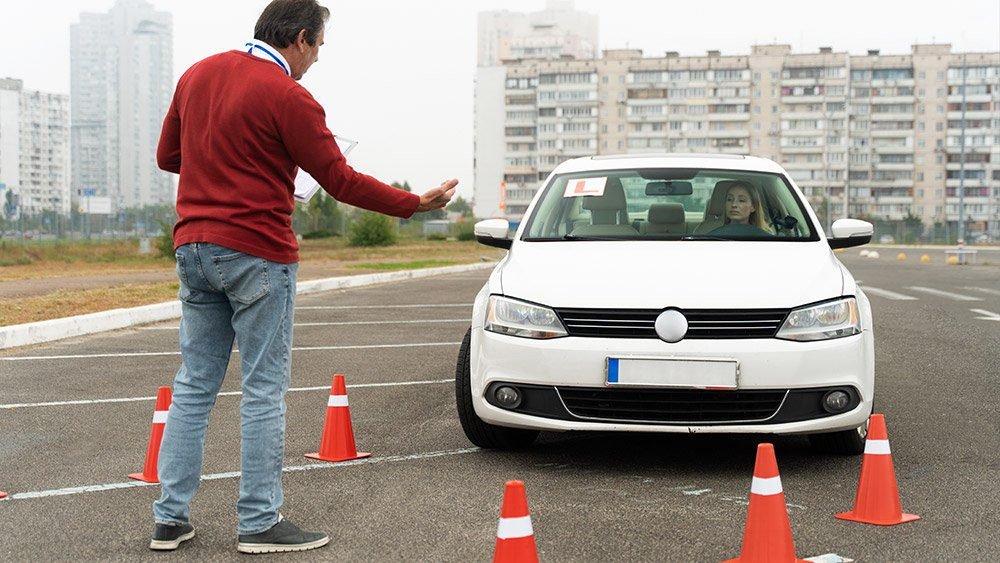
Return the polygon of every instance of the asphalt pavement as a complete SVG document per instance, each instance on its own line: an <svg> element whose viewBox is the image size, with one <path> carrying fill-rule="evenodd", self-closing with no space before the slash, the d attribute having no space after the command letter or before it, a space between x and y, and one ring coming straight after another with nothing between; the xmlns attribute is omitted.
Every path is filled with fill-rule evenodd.
<svg viewBox="0 0 1000 563"><path fill-rule="evenodd" d="M288 402L284 515L302 526L331 533L331 545L316 551L279 557L306 561L486 561L492 557L503 485L508 478L525 480L540 558L544 561L717 561L739 555L757 442L774 441L798 557L832 554L858 561L929 561L992 560L1000 551L1000 282L1000 254L980 256L979 266L948 266L940 254L923 264L911 249L901 262L892 250L881 248L879 260L861 257L857 248L837 254L866 288L874 309L876 338L876 410L885 414L904 511L921 515L920 521L887 528L848 523L832 516L852 508L862 458L814 453L802 437L547 433L530 449L516 453L479 450L466 441L455 413L452 377L460 341L468 325L472 300L489 273L460 274L304 296L297 303L292 382ZM229 374L209 424L201 487L192 507L197 536L172 554L149 552L150 506L159 490L125 478L142 467L157 386L169 385L179 363L176 322L168 322L0 353L0 489L12 494L0 503L0 560L237 560L236 537L235 506L239 467L238 372ZM373 452L369 460L333 465L304 459L319 443L332 374L345 373L358 450Z"/></svg>

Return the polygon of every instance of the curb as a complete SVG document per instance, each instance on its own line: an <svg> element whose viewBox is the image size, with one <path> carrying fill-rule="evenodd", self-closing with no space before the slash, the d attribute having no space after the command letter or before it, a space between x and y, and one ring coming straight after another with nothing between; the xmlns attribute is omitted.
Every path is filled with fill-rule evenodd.
<svg viewBox="0 0 1000 563"><path fill-rule="evenodd" d="M72 337L108 331L178 318L182 315L180 301L172 301L138 307L105 311L77 316L25 324L0 327L0 350L54 341ZM297 284L297 295L301 295L433 276L495 268L496 262L474 264L339 277L305 281Z"/></svg>

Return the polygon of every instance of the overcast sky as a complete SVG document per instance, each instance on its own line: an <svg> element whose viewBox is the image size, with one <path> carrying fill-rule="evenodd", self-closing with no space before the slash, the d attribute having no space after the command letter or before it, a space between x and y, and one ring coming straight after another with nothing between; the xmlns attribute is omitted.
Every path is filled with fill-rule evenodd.
<svg viewBox="0 0 1000 563"><path fill-rule="evenodd" d="M543 9L545 0L439 0L435 1L321 0L333 12L319 61L304 78L303 83L326 108L331 130L361 142L352 154L352 165L385 181L407 180L418 193L452 176L460 179L459 194L471 198L473 173L473 84L476 60L476 13L498 9L527 12ZM601 48L639 48L648 56L660 56L666 51L679 51L681 55L701 55L713 48L727 55L746 55L754 43L790 43L794 52L815 52L821 45L858 55L877 48L884 54L908 54L913 43L950 43L954 51L1000 51L1000 0L960 0L921 2L910 0L831 0L823 1L733 0L696 1L576 0L576 9L599 15ZM0 6L0 33L4 54L0 59L0 77L22 78L27 89L69 94L69 28L83 11L106 12L115 0L3 0ZM254 22L267 0L151 0L156 8L173 13L175 78L200 58L238 46L252 36Z"/></svg>

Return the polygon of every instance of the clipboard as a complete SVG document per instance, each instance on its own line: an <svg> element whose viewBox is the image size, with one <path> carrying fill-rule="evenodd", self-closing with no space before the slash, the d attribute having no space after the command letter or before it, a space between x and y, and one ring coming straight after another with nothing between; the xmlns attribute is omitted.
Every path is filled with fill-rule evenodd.
<svg viewBox="0 0 1000 563"><path fill-rule="evenodd" d="M295 188L294 195L294 199L298 202L304 203L309 201L321 187L318 182L303 170L299 170L294 182ZM358 143L357 141L343 137L338 135L334 135L335 140L342 153L346 158Z"/></svg>

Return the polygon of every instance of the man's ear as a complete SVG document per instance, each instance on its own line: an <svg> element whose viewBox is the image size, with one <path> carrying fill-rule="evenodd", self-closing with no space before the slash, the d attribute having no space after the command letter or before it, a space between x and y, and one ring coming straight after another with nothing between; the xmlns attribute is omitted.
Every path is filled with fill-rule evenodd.
<svg viewBox="0 0 1000 563"><path fill-rule="evenodd" d="M303 28L299 33L296 38L296 45L299 49L304 51L304 49L308 47L307 35L307 31Z"/></svg>

